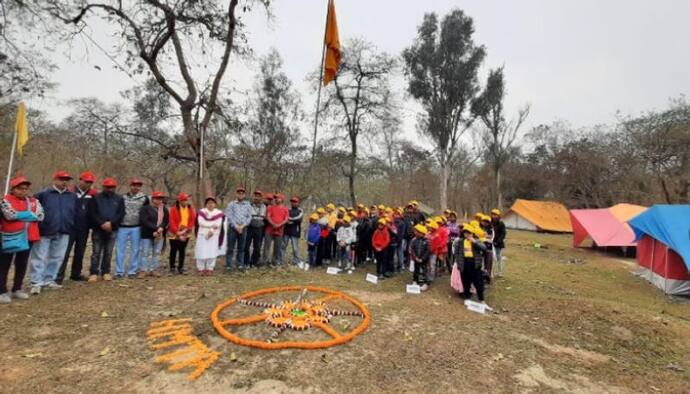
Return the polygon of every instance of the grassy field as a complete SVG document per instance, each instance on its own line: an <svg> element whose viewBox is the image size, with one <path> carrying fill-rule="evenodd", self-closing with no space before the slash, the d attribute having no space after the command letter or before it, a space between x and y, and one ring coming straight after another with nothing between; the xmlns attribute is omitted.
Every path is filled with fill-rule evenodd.
<svg viewBox="0 0 690 394"><path fill-rule="evenodd" d="M482 316L466 310L448 284L448 276L440 277L425 295L406 295L403 290L411 275L404 274L375 285L365 282L363 269L352 275L331 276L321 270L306 272L296 270L264 271L209 277L179 276L150 280L125 280L92 285L70 283L63 289L0 308L0 393L155 392L207 393L400 392L559 392L588 393L689 392L690 388L690 303L669 297L630 273L634 270L633 261L591 251L571 249L569 236L511 232L506 253L507 274L489 289L487 301L498 313ZM369 329L350 343L325 350L258 350L234 345L217 335L208 316L218 303L249 290L294 284L311 284L344 291L366 304L373 316ZM150 322L172 318L191 318L195 335L222 356L197 381L186 381L188 370L173 372L153 360L165 352L150 350L145 337ZM267 328L259 326L253 334L265 336ZM301 339L320 333L304 332ZM251 327L241 331L251 336ZM346 322L339 329L348 330Z"/></svg>

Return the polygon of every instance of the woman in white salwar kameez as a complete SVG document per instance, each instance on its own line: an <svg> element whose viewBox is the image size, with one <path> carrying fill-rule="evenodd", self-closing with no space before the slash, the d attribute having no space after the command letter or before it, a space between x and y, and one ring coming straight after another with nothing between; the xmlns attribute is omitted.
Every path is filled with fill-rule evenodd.
<svg viewBox="0 0 690 394"><path fill-rule="evenodd" d="M195 249L195 256L198 274L209 276L213 274L217 257L225 254L225 229L225 216L223 212L216 208L216 200L212 197L208 197L205 201L205 208L199 210L197 217L197 233Z"/></svg>

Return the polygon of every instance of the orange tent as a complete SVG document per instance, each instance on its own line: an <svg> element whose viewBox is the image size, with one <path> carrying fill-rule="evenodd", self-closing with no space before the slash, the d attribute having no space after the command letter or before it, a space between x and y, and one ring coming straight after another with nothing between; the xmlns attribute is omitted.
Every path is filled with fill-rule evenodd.
<svg viewBox="0 0 690 394"><path fill-rule="evenodd" d="M624 203L620 203L609 208L609 210L619 221L624 223L630 220L636 216L647 210L647 207L631 204Z"/></svg>
<svg viewBox="0 0 690 394"><path fill-rule="evenodd" d="M536 231L557 232L573 232L568 210L563 204L555 202L545 201L537 201L517 199L508 212L504 215L503 220L508 228Z"/></svg>

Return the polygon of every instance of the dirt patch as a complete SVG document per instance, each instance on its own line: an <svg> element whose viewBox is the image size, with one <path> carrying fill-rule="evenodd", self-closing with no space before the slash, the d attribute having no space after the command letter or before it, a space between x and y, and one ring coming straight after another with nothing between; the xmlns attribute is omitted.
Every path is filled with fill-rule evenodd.
<svg viewBox="0 0 690 394"><path fill-rule="evenodd" d="M544 388L564 392L576 394L620 394L632 392L621 388L599 383L595 383L586 377L575 374L570 374L565 378L556 378L548 375L541 365L533 365L521 371L514 376L518 383L523 389L522 392L538 392L543 390Z"/></svg>
<svg viewBox="0 0 690 394"><path fill-rule="evenodd" d="M610 361L610 357L596 352L569 347L558 345L550 344L543 340L538 338L535 338L524 335L517 335L517 338L523 340L531 342L553 353L558 354L566 355L588 364L595 364L604 363Z"/></svg>

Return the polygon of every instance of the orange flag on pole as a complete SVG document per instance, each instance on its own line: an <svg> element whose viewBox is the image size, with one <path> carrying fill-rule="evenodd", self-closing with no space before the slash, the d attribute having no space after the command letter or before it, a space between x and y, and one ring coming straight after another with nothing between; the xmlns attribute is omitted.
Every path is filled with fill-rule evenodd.
<svg viewBox="0 0 690 394"><path fill-rule="evenodd" d="M325 35L326 56L325 57L324 66L323 85L325 86L334 79L339 67L341 60L340 45L338 28L334 3L334 0L329 0L327 20Z"/></svg>

